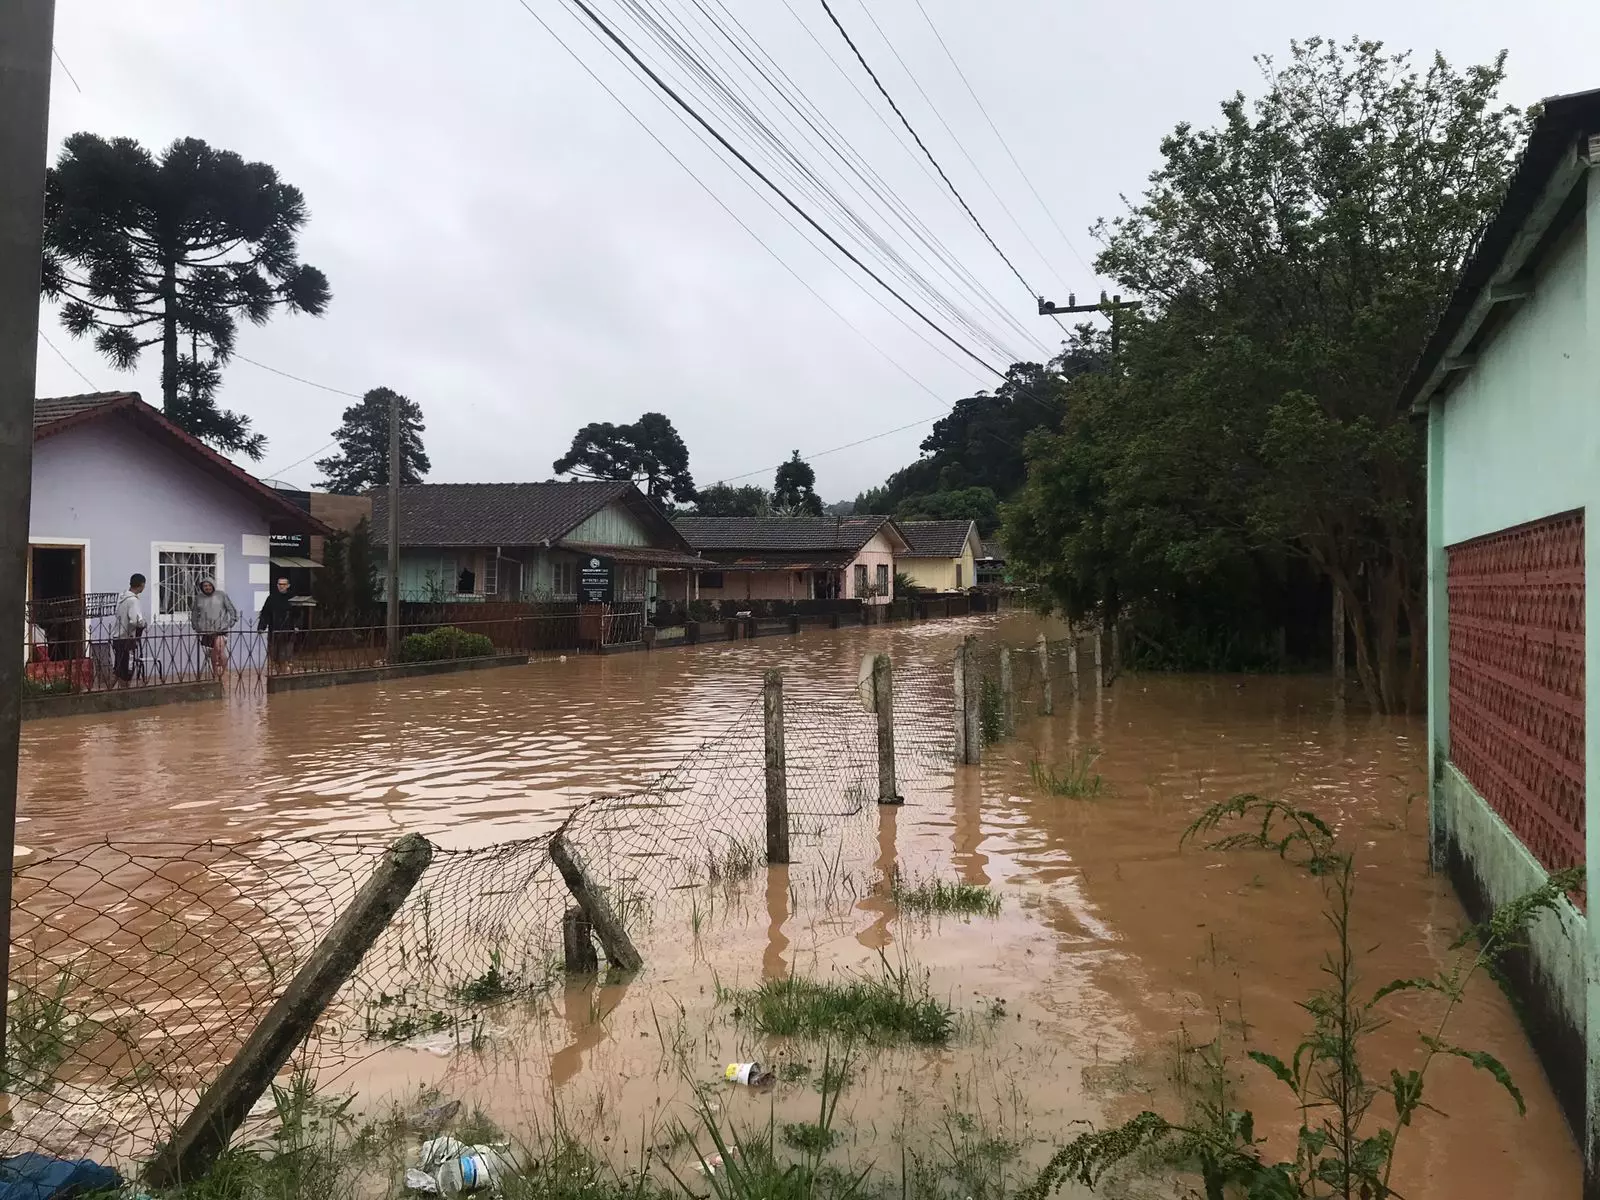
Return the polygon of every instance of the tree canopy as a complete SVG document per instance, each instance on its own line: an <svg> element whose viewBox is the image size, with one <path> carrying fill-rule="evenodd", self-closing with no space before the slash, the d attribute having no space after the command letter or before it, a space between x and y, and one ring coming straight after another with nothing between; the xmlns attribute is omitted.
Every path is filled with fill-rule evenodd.
<svg viewBox="0 0 1600 1200"><path fill-rule="evenodd" d="M425 428L420 405L386 387L378 387L366 392L360 402L343 410L341 426L333 434L340 448L336 454L317 460L315 464L325 477L322 487L335 494L357 494L389 483L390 414L392 404L400 404L402 484L418 484L432 467L421 438Z"/></svg>
<svg viewBox="0 0 1600 1200"><path fill-rule="evenodd" d="M47 181L42 289L47 297L61 302L61 323L73 337L93 336L95 348L119 370L132 369L148 346L161 345L162 404L166 415L185 430L219 448L261 458L266 438L251 431L249 417L217 407L221 370L234 353L238 318L262 325L279 309L321 315L332 297L323 272L298 260L297 236L309 216L301 191L281 181L274 168L192 138L178 139L157 158L133 139L78 133L69 137Z"/></svg>
<svg viewBox="0 0 1600 1200"><path fill-rule="evenodd" d="M661 413L646 412L634 423L620 424L597 422L583 426L576 434L567 453L553 463L555 473L593 479L628 480L638 483L650 498L668 509L694 500L696 492L688 464L688 449L670 419Z"/></svg>
<svg viewBox="0 0 1600 1200"><path fill-rule="evenodd" d="M801 458L796 449L789 460L779 466L775 473L771 507L777 514L820 517L823 513L822 501L815 491L815 473L813 468Z"/></svg>
<svg viewBox="0 0 1600 1200"><path fill-rule="evenodd" d="M702 516L767 516L771 510L770 497L764 489L755 485L732 486L724 483L719 483L710 487L699 489L695 502L695 514Z"/></svg>
<svg viewBox="0 0 1600 1200"><path fill-rule="evenodd" d="M1392 712L1421 702L1425 661L1422 443L1418 430L1397 407L1397 397L1478 231L1496 208L1522 128L1519 112L1498 102L1504 59L1458 71L1436 56L1423 71L1372 41L1292 43L1287 62L1260 59L1265 87L1259 99L1228 98L1215 129L1179 125L1161 144L1162 163L1128 213L1103 227L1098 269L1147 305L1125 329L1115 371L1081 377L1070 385L1063 428L1031 437L1029 479L1004 528L1008 552L1070 611L1104 613L1188 603L1193 612L1227 612L1227 596L1245 598L1264 576L1304 567L1345 598L1360 683L1376 707Z"/></svg>

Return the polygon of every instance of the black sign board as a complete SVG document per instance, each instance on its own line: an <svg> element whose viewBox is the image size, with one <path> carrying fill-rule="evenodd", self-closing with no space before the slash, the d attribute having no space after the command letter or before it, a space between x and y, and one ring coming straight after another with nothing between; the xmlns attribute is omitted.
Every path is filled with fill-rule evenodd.
<svg viewBox="0 0 1600 1200"><path fill-rule="evenodd" d="M300 533L290 534L270 534L270 551L273 556L310 558L310 539L308 534Z"/></svg>
<svg viewBox="0 0 1600 1200"><path fill-rule="evenodd" d="M579 565L579 601L584 604L612 604L614 597L614 577L613 560L596 556L582 559Z"/></svg>

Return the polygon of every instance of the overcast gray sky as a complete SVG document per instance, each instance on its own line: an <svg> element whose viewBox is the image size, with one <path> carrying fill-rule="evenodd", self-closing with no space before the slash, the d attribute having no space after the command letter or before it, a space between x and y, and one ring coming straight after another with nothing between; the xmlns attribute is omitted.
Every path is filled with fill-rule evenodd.
<svg viewBox="0 0 1600 1200"><path fill-rule="evenodd" d="M75 130L136 137L154 150L187 135L275 165L309 200L302 258L327 272L335 298L323 318L284 316L240 332L239 354L345 392L390 385L422 404L435 481L543 480L579 424L666 412L685 437L699 484L746 475L770 486L772 467L795 448L808 455L934 416L955 400L995 381L946 345L937 350L892 299L795 230L591 38L562 0L526 1L778 257L743 228L514 0L58 0L50 154ZM1211 124L1225 95L1260 84L1252 54L1285 52L1291 37L1360 35L1466 64L1508 49L1512 102L1599 86L1600 5L1572 0L1347 0L1343 4L1244 0L1116 4L1083 0L922 0L922 5L1045 204L1046 215L911 0L833 0L835 11L968 201L1029 282L1054 299L1093 297L1091 222L1116 213L1156 164L1159 139L1179 121ZM816 0L720 0L971 278L938 281L1006 350L1041 358L1061 335L914 155ZM348 400L235 361L226 372L221 402L250 415L271 444L257 471L308 487L318 475L307 458L327 444ZM926 424L815 459L819 490L828 500L851 497L914 457ZM45 334L96 388L134 388L159 404L159 355L119 373L45 313ZM38 387L43 396L86 390L83 379L41 344ZM850 200L908 258L917 244L884 212ZM699 33L696 0L650 0ZM963 329L962 341L1002 368L1007 357ZM809 146L804 158L821 171L828 156ZM609 16L629 0L593 0Z"/></svg>

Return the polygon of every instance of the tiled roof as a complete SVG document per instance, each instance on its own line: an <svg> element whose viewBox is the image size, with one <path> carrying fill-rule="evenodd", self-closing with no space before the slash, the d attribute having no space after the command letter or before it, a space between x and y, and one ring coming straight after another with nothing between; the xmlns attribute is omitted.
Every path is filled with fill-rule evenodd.
<svg viewBox="0 0 1600 1200"><path fill-rule="evenodd" d="M36 399L34 408L33 425L37 427L92 411L117 400L138 399L138 393L111 391Z"/></svg>
<svg viewBox="0 0 1600 1200"><path fill-rule="evenodd" d="M971 520L944 520L940 521L902 521L898 523L910 546L909 557L960 557L965 551L968 538L975 528Z"/></svg>
<svg viewBox="0 0 1600 1200"><path fill-rule="evenodd" d="M624 501L653 528L658 526L661 543L676 549L686 548L670 524L629 481L555 481L539 483L462 483L405 485L400 491L401 544L408 546L532 546L555 542L592 515L615 501ZM372 535L377 544L387 544L388 495L385 489L373 490Z"/></svg>
<svg viewBox="0 0 1600 1200"><path fill-rule="evenodd" d="M726 550L773 551L858 550L891 519L882 515L838 518L737 517L706 517L687 515L676 518L675 524L689 544L697 551Z"/></svg>
<svg viewBox="0 0 1600 1200"><path fill-rule="evenodd" d="M991 540L982 542L982 558L1000 561L1004 561L1006 557L1003 545L998 540Z"/></svg>

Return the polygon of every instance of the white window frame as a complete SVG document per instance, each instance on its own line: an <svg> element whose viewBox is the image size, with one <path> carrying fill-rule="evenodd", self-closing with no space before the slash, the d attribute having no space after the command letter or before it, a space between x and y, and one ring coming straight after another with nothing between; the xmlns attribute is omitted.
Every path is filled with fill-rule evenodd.
<svg viewBox="0 0 1600 1200"><path fill-rule="evenodd" d="M160 612L161 592L160 558L163 553L213 554L215 558L215 571L212 578L217 589L225 592L225 548L223 544L205 543L151 542L151 568L148 578L153 594L151 607L153 622L160 624L186 624L189 620L189 613L165 613Z"/></svg>

